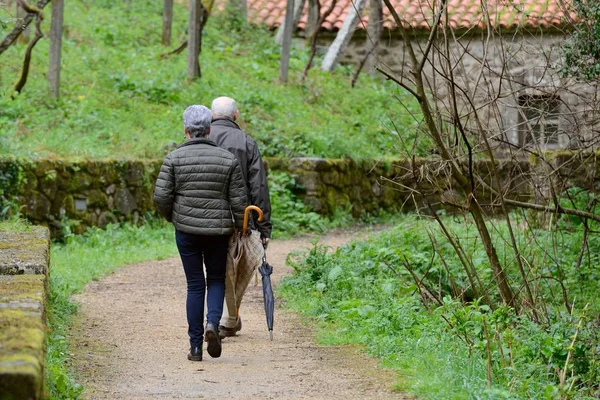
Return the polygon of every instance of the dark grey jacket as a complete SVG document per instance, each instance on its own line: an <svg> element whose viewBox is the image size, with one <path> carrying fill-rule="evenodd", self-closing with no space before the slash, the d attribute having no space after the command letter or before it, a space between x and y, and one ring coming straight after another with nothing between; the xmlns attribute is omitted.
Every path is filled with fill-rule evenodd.
<svg viewBox="0 0 600 400"><path fill-rule="evenodd" d="M244 210L247 204L247 195L239 163L231 153L219 147L209 138L196 138L187 141L166 156L161 167L154 192L154 201L161 214L169 221L173 223L176 229L188 233L200 235L231 235L234 231L234 227L241 230Z"/></svg>
<svg viewBox="0 0 600 400"><path fill-rule="evenodd" d="M272 229L271 218L271 208L269 192L267 181L266 173L257 144L252 138L242 131L238 125L232 120L225 118L219 118L212 121L211 128L210 137L218 146L227 150L234 154L240 163L243 177L248 193L248 203L260 207L264 214L264 218L262 222L258 223L257 229L261 232L261 236L270 238Z"/></svg>

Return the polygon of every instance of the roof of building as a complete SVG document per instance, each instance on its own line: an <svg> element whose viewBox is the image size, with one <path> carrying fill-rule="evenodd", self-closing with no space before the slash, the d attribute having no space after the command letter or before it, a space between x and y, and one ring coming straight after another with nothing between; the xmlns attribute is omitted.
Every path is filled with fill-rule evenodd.
<svg viewBox="0 0 600 400"><path fill-rule="evenodd" d="M570 24L572 20L569 15L570 0L487 0L487 7L492 26L510 29L521 27L549 29L554 28L560 28ZM440 0L390 0L406 27L421 30L429 30L434 16L434 9L438 9ZM485 29L487 24L482 5L482 0L448 0L448 14L450 27L454 29ZM285 14L286 0L248 0L249 22L276 28L282 23ZM322 25L321 29L327 31L336 31L340 29L349 11L353 7L352 0L337 0L335 7ZM383 27L393 31L397 26L384 3L383 8ZM307 24L307 16L308 0L306 2L302 16L297 29L304 30ZM368 14L365 7L359 29L365 29L368 22ZM321 14L327 9L332 0L322 0Z"/></svg>

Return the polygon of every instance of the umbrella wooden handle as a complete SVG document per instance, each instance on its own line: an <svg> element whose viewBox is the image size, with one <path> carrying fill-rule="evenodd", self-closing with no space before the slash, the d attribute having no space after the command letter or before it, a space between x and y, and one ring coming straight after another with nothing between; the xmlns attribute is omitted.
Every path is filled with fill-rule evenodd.
<svg viewBox="0 0 600 400"><path fill-rule="evenodd" d="M263 212L259 207L252 205L248 206L247 206L244 212L243 228L242 233L244 235L246 234L247 230L249 215L250 211L253 210L257 212L259 216L258 217L257 221L262 221L263 217Z"/></svg>

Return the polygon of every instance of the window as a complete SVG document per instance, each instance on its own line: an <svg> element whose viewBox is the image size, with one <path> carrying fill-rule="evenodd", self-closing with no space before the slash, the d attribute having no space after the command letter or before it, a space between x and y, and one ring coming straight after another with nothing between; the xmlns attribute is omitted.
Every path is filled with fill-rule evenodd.
<svg viewBox="0 0 600 400"><path fill-rule="evenodd" d="M546 147L557 147L559 144L559 119L560 103L559 98L553 96L541 95L524 95L519 97L519 104L521 111L519 118L519 144L522 146L530 146L536 144Z"/></svg>

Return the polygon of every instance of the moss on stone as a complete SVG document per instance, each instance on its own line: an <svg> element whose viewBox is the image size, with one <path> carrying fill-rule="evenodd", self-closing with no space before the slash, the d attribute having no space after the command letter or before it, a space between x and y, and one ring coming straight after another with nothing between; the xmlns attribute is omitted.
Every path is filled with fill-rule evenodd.
<svg viewBox="0 0 600 400"><path fill-rule="evenodd" d="M3 389L22 394L40 393L41 385L43 375L44 355L44 326L40 313L16 309L0 309L0 349L0 393Z"/></svg>
<svg viewBox="0 0 600 400"><path fill-rule="evenodd" d="M45 275L29 275L0 275L0 308L3 303L6 304L10 302L23 302L23 301L39 303L42 307L45 303L45 289L46 279Z"/></svg>
<svg viewBox="0 0 600 400"><path fill-rule="evenodd" d="M18 274L29 273L46 274L49 261L49 231L46 227L34 226L27 232L0 232L0 271L0 275L9 274Z"/></svg>
<svg viewBox="0 0 600 400"><path fill-rule="evenodd" d="M45 335L44 312L46 292L45 285L45 275L20 275L18 276L0 276L0 398L29 399L39 399L42 391L44 356Z"/></svg>
<svg viewBox="0 0 600 400"><path fill-rule="evenodd" d="M61 224L68 223L72 232L82 232L92 225L105 226L108 221L138 221L140 216L156 211L152 200L153 188L162 160L120 160L108 159L89 161L76 161L55 159L37 161L33 163L12 159L12 164L21 179L13 188L18 187L16 199L23 208L32 222L51 226L56 237L61 234ZM294 191L308 205L319 204L318 211L328 213L330 209L328 189L333 188L338 193L347 193L354 209L367 211L382 208L389 210L406 200L406 195L391 183L387 183L379 177L397 181L408 187L413 187L418 180L421 190L448 187L449 167L438 157L413 159L371 160L305 158L267 158L263 160L269 170L284 172L296 177L299 185ZM600 168L591 158L598 155L592 152L575 154L569 150L543 154L555 165L561 165L561 173L578 176L569 183L581 186L584 179ZM507 162L499 160L498 166L501 181L517 181L524 171L533 171L540 160L533 157L529 160ZM484 176L488 175L494 165L485 160L475 160L475 169ZM528 197L531 189L526 185L513 185L517 197ZM74 205L74 198L88 199L88 211L76 211ZM377 179L393 190L373 190ZM465 172L468 167L465 161L459 165ZM0 166L5 165L5 160L0 160Z"/></svg>

